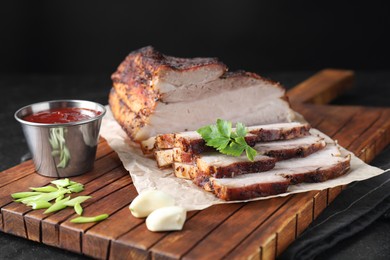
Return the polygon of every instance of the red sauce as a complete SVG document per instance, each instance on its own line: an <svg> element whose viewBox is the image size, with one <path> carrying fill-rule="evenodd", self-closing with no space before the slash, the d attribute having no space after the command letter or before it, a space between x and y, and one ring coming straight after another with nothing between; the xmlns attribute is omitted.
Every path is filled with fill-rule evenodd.
<svg viewBox="0 0 390 260"><path fill-rule="evenodd" d="M23 118L23 120L31 122L40 123L64 123L75 122L90 119L97 116L101 114L101 112L90 109L73 107L67 107L63 108L59 108L43 111L29 115Z"/></svg>

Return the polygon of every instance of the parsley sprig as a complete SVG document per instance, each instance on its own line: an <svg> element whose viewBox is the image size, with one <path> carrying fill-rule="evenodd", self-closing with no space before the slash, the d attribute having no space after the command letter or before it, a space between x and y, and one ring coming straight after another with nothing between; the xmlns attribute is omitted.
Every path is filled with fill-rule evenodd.
<svg viewBox="0 0 390 260"><path fill-rule="evenodd" d="M257 153L253 148L249 146L245 140L245 138L247 131L244 124L237 122L235 131L232 130L232 123L221 119L217 119L216 125L209 125L198 129L197 131L202 137L206 141L206 145L217 149L220 153L233 156L241 156L245 149L246 155L250 161L253 161Z"/></svg>

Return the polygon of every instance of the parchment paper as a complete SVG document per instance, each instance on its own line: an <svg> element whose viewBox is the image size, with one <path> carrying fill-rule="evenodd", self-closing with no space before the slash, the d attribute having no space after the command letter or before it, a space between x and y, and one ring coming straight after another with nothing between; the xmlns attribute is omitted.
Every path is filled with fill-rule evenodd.
<svg viewBox="0 0 390 260"><path fill-rule="evenodd" d="M102 122L100 133L107 141L109 145L118 155L124 166L129 172L133 181L134 185L139 193L145 190L154 189L163 191L173 196L176 200L176 204L190 210L200 210L215 204L242 202L244 201L226 201L218 199L211 193L207 192L193 184L191 181L180 179L174 176L172 169L162 170L158 168L154 159L145 157L137 144L132 143L120 126L114 119L108 105L107 112ZM350 172L340 177L321 183L305 183L296 185L292 185L288 188L288 192L278 195L258 198L247 201L261 200L276 197L286 196L290 194L305 192L313 190L322 190L328 188L347 184L356 181L367 179L383 173L383 170L369 165L365 163L350 152L342 148L342 155L352 154ZM332 142L332 139L315 129L311 129L311 133L323 136L327 142Z"/></svg>

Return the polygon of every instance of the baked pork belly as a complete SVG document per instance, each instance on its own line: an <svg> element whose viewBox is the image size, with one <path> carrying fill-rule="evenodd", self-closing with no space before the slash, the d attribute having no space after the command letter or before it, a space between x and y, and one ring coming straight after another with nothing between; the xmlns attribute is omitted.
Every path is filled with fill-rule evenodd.
<svg viewBox="0 0 390 260"><path fill-rule="evenodd" d="M218 198L229 201L234 200L244 200L275 195L287 192L287 190L290 184L290 181L282 176L276 175L271 171L267 172L261 173L261 178L259 175L256 179L256 181L246 183L245 181L231 182L225 182L224 179L217 179L213 178L207 181L202 181L198 180L197 184L205 188L205 190L212 191ZM229 180L237 180L235 178Z"/></svg>
<svg viewBox="0 0 390 260"><path fill-rule="evenodd" d="M289 140L257 143L254 148L258 153L260 155L265 155L276 159L277 160L284 160L296 157L305 157L325 147L326 144L322 137L314 136L306 136ZM220 169L220 165L225 164L234 157L223 155L215 151L206 153L198 154L183 151L181 148L174 148L172 149L158 150L154 153L157 163L160 168L164 168L170 166L173 162L190 163L190 164L196 162L201 171L206 173L210 172L217 173ZM238 162L245 162L250 163L244 155L235 159ZM237 171L239 172L246 173L245 166ZM247 169L254 170L251 166L248 165Z"/></svg>
<svg viewBox="0 0 390 260"><path fill-rule="evenodd" d="M286 160L292 158L301 157L305 157L318 151L322 149L327 145L324 139L318 136L309 135L302 137L298 138L289 140L258 143L253 147L257 152L259 154L266 155L275 158L279 161L280 160Z"/></svg>
<svg viewBox="0 0 390 260"><path fill-rule="evenodd" d="M251 146L253 146L257 143L262 142L266 142L280 140L288 140L304 136L309 135L310 125L306 123L293 122L289 123L284 123L261 125L247 127L247 134L245 138L246 142ZM158 149L180 148L182 151L189 152L196 154L199 154L205 151L210 151L210 148L206 146L205 142L202 138L200 134L195 131L187 131L183 132L166 134L162 134L155 137L155 148ZM145 141L141 142L141 147L148 147L142 150L150 150L151 143L154 138L150 138ZM235 131L234 127L231 131Z"/></svg>
<svg viewBox="0 0 390 260"><path fill-rule="evenodd" d="M178 162L174 162L173 165L174 172L175 176L179 178L191 180L196 178L198 175L198 168L195 164L183 163Z"/></svg>
<svg viewBox="0 0 390 260"><path fill-rule="evenodd" d="M258 153L254 160L255 161L249 161L245 154L239 157L227 156L216 152L212 153L202 154L196 159L196 165L202 175L211 176L216 178L233 177L237 175L259 172L267 171L274 168L276 161L280 160L284 160L297 157L305 157L318 151L324 148L326 144L322 138L314 136L309 136L301 138L284 141L277 141L266 143L262 143L256 144L254 148Z"/></svg>
<svg viewBox="0 0 390 260"><path fill-rule="evenodd" d="M161 54L151 47L146 47L129 54L112 76L114 90L109 94L117 96L110 99L110 106L122 109L112 109L115 118L133 140L142 141L158 134L190 131L215 122L216 118L222 118L234 123L239 122L250 125L291 122L294 116L285 95L285 90L278 84L253 73L243 72L227 72L227 67L215 58L177 58Z"/></svg>
<svg viewBox="0 0 390 260"><path fill-rule="evenodd" d="M214 152L215 153L203 154L196 160L196 165L201 175L211 176L217 178L231 178L238 175L249 173L260 172L267 171L275 167L276 159L268 156L256 155L253 161L249 161L246 155L240 156L239 157L227 156L226 155Z"/></svg>
<svg viewBox="0 0 390 260"><path fill-rule="evenodd" d="M272 170L265 172L240 175L233 178L204 178L195 182L198 186L205 186L209 189L212 189L216 196L225 200L243 200L258 197L278 194L286 192L289 184L295 184L305 182L321 182L338 177L346 173L350 167L350 156L342 157L336 144L328 144L324 149L304 158L298 158L277 162L275 166Z"/></svg>

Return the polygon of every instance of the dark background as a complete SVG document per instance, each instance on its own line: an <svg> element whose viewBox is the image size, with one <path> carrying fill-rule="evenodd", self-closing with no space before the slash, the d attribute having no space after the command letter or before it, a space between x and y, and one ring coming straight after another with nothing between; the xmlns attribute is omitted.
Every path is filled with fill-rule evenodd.
<svg viewBox="0 0 390 260"><path fill-rule="evenodd" d="M326 67L357 69L389 69L389 42L390 14L385 1L235 1L128 1L19 1L3 1L0 5L0 73L76 74L97 74L109 76L130 51L151 44L164 53L176 56L188 57L201 56L217 56L233 69L242 69L258 72L280 70L316 70Z"/></svg>

